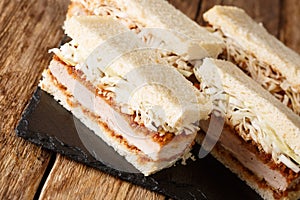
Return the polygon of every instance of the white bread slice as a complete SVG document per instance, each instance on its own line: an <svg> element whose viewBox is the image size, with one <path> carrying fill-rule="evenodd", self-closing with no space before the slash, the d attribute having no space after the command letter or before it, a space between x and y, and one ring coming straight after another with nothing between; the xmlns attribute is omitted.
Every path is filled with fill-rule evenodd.
<svg viewBox="0 0 300 200"><path fill-rule="evenodd" d="M189 18L166 1L164 0L113 0L109 1L101 0L73 0L73 2L80 3L88 10L92 13L97 14L100 7L108 6L120 9L126 18L131 18L141 23L147 28L157 28L175 31L193 40L199 44L203 48L208 52L211 57L217 57L221 53L225 46L222 40L216 37L205 29Z"/></svg>
<svg viewBox="0 0 300 200"><path fill-rule="evenodd" d="M110 17L86 16L82 16L80 17L73 17L69 18L65 21L64 26L65 33L75 41L79 45L80 51L81 56L85 59L102 43L112 37L129 31L127 28L121 24L115 21ZM142 42L139 43L142 44Z"/></svg>
<svg viewBox="0 0 300 200"><path fill-rule="evenodd" d="M295 153L299 159L300 153L300 118L294 113L286 107L281 104L277 99L267 92L257 83L245 74L231 62L220 60L205 58L203 64L194 71L197 78L200 77L205 80L210 81L216 77L220 79L223 88L226 93L242 102L256 114L265 123L273 130L279 139L281 141L288 145L289 149Z"/></svg>
<svg viewBox="0 0 300 200"><path fill-rule="evenodd" d="M215 6L203 15L204 19L210 23L214 27L221 30L225 36L232 39L245 50L249 52L255 56L258 60L266 63L270 65L277 71L281 73L293 87L300 91L300 55L293 51L287 47L281 42L273 36L269 34L265 28L260 24L257 23L246 14L245 11L239 8L228 6Z"/></svg>

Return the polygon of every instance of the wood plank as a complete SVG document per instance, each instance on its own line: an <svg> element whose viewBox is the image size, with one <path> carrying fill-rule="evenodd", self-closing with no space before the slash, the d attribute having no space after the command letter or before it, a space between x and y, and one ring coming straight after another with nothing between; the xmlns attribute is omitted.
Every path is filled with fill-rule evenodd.
<svg viewBox="0 0 300 200"><path fill-rule="evenodd" d="M248 1L242 0L212 0L208 1L202 1L201 7L197 21L199 24L204 25L203 19L202 17L203 13L215 5L228 5L235 6L239 7L243 9L252 17L258 22L262 22L263 24L270 33L278 37L279 36L279 32L280 10L280 0L265 0L261 1L253 0L246 0Z"/></svg>
<svg viewBox="0 0 300 200"><path fill-rule="evenodd" d="M195 20L198 14L198 9L200 5L200 0L188 0L190 1L182 0L167 0L178 9L182 11L184 13L190 18L194 20Z"/></svg>
<svg viewBox="0 0 300 200"><path fill-rule="evenodd" d="M34 0L20 1L0 0L0 50L1 54L0 61L0 158L0 199L32 199L39 185L39 183L48 164L50 154L16 136L14 130L24 108L36 87L41 74L42 69L47 66L51 56L46 53L48 48L56 46L61 38L62 32L60 28L67 5L67 1L55 0Z"/></svg>
<svg viewBox="0 0 300 200"><path fill-rule="evenodd" d="M57 159L53 168L48 178L40 196L40 200L53 199L116 199L120 200L125 199L136 199L162 200L166 199L162 196L126 182L113 177L100 171L75 162L67 159L65 157L58 155Z"/></svg>
<svg viewBox="0 0 300 200"><path fill-rule="evenodd" d="M287 1L282 1L281 10L281 14L280 39L289 47L296 51L300 54L300 5L300 1L296 0L289 0Z"/></svg>

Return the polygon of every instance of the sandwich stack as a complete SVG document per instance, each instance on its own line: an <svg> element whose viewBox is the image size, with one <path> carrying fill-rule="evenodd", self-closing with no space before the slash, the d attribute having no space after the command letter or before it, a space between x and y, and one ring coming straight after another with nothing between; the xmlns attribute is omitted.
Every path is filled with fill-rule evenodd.
<svg viewBox="0 0 300 200"><path fill-rule="evenodd" d="M72 0L64 26L65 34L70 37L71 41L51 51L55 54L48 68L44 70L40 87L49 93L75 116L145 175L149 175L160 170L171 166L188 153L196 139L200 144L208 138L217 143L211 154L236 174L265 199L298 199L300 195L300 128L299 105L300 56L286 47L272 36L260 25L256 23L239 8L216 6L207 12L203 17L214 27L209 29L202 28L164 0L113 0L109 1L99 0ZM224 117L225 125L220 137L216 138L199 130L208 131L209 118L213 115Z"/></svg>

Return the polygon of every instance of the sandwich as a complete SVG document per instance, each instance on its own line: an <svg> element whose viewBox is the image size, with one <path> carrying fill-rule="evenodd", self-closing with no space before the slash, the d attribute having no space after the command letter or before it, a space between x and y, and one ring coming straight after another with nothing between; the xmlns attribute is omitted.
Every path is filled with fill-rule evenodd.
<svg viewBox="0 0 300 200"><path fill-rule="evenodd" d="M211 152L214 157L236 174L265 199L300 199L300 193L300 118L287 107L282 105L280 101L274 97L256 82L248 76L231 62L209 58L205 58L203 64L194 68L194 73L200 85L200 89L211 98L213 105L213 110L216 110L219 115L224 117L224 127L221 134L215 133L211 135L200 133L197 138L197 142L203 143L205 139L210 138L206 141L214 142L216 134L218 136L216 144ZM208 132L209 126L209 122L202 122L201 127L204 131ZM217 130L213 126L211 130Z"/></svg>
<svg viewBox="0 0 300 200"><path fill-rule="evenodd" d="M67 17L81 15L110 16L121 23L129 29L137 33L141 31L141 29L148 28L154 28L158 29L171 30L184 36L190 40L194 40L200 43L201 47L203 47L211 57L216 57L223 51L225 46L222 40L216 37L213 37L205 28L200 26L194 21L189 18L170 4L165 0L150 0L152 1L144 0L71 0L68 12ZM163 33L154 35L159 39L163 37Z"/></svg>
<svg viewBox="0 0 300 200"><path fill-rule="evenodd" d="M300 162L299 158L300 124L300 83L300 56L267 32L265 28L252 19L241 9L229 6L215 6L202 15L209 24L208 29L224 41L226 47L219 58L230 62L206 59L202 65L194 70L197 79L203 81L199 88L209 91L206 93L212 97L214 107L219 107L218 111L225 111L223 114L225 122L224 128L215 146L211 152L214 157L236 174L265 199L300 199ZM200 144L205 140L205 134L199 134L197 140ZM201 127L207 131L208 127L207 123L202 123ZM221 80L217 81L212 74L216 75ZM269 92L264 92L263 88Z"/></svg>
<svg viewBox="0 0 300 200"><path fill-rule="evenodd" d="M244 72L261 85L273 95L297 114L300 115L300 55L290 49L273 36L269 34L265 28L260 24L257 23L252 19L241 9L235 7L225 6L215 6L203 15L204 19L209 23L214 33L222 38L226 46L226 48L221 57L234 63L244 71Z"/></svg>
<svg viewBox="0 0 300 200"><path fill-rule="evenodd" d="M165 1L134 1L73 1L70 6L64 26L65 33L71 40L60 47L50 50L54 55L49 67L44 70L40 84L41 88L50 94L63 106L114 149L142 173L147 176L164 168L172 166L176 161L187 156L194 142L199 127L198 120L207 119L212 108L212 104L207 96L195 87L188 79L192 73L192 63L205 57L217 57L224 47L223 42L205 29L197 25ZM164 8L164 15L153 8L159 5ZM167 37L158 30L166 31ZM170 38L177 42L172 42Z"/></svg>

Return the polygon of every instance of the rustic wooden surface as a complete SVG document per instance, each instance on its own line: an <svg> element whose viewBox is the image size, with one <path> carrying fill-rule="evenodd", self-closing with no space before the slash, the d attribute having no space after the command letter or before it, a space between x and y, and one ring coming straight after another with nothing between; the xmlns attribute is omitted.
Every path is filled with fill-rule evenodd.
<svg viewBox="0 0 300 200"><path fill-rule="evenodd" d="M146 190L142 188L123 181L117 179L99 171L92 168L87 167L83 165L67 159L62 156L58 156L57 159L42 191L40 199L111 199L116 199L120 200L125 199L141 199L162 200L165 198L162 196Z"/></svg>
<svg viewBox="0 0 300 200"><path fill-rule="evenodd" d="M280 24L280 28L279 33L280 33L279 37L285 44L299 53L300 53L300 22L299 24L300 16L300 1L296 0L285 0L287 1L282 1L281 6L282 4L282 10Z"/></svg>
<svg viewBox="0 0 300 200"><path fill-rule="evenodd" d="M41 1L31 0L26 1L8 0L1 0L0 3L0 161L0 199L33 199L49 161L50 154L31 144L15 136L14 130L20 118L22 112L33 92L41 76L42 69L46 66L51 57L47 54L47 49L56 45L60 41L62 32L60 29L68 3L60 0L45 0Z"/></svg>
<svg viewBox="0 0 300 200"><path fill-rule="evenodd" d="M14 130L28 101L36 87L42 71L47 65L51 57L47 52L49 48L57 46L62 36L61 28L69 0L26 0L22 1L12 0L0 0L0 116L0 199L30 199L34 198L47 199L166 199L161 195L159 195L115 178L96 170L69 160L61 156L49 153L15 136ZM264 26L273 34L279 38L290 47L300 53L300 1L296 0L248 0L170 0L170 2L200 24L204 24L201 17L202 13L216 4L235 5L243 8L259 22L263 22ZM49 161L51 154L55 159L53 167ZM47 165L50 172L46 171Z"/></svg>
<svg viewBox="0 0 300 200"><path fill-rule="evenodd" d="M183 0L169 0L169 2L173 5L178 9L179 9L183 12L189 17L194 20L196 20L197 17L199 13L198 14L200 7L200 0L187 0L189 1Z"/></svg>

